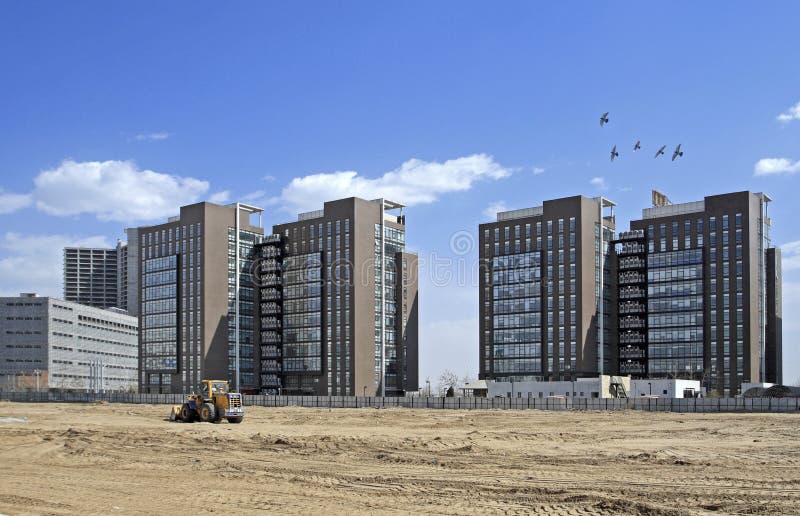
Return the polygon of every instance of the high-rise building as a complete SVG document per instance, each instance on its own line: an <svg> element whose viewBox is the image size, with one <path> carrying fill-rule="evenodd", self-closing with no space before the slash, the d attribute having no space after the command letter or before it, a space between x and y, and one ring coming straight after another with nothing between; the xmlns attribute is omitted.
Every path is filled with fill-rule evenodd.
<svg viewBox="0 0 800 516"><path fill-rule="evenodd" d="M257 246L258 320L260 379L262 392L327 395L398 395L418 389L418 348L417 257L405 251L405 218L400 204L383 199L372 201L354 198L325 202L323 210L300 214L297 221L273 226L273 233Z"/></svg>
<svg viewBox="0 0 800 516"><path fill-rule="evenodd" d="M206 202L181 207L179 216L173 217L163 224L141 227L128 232L129 246L137 248L138 256L131 250L127 259L139 261L137 288L141 326L140 339L140 392L190 392L204 378L229 379L237 389L255 391L258 387L254 332L254 290L250 276L253 247L262 240L261 209L240 203L223 206ZM251 224L250 218L257 213L259 217L258 226Z"/></svg>
<svg viewBox="0 0 800 516"><path fill-rule="evenodd" d="M119 239L115 248L95 248L69 247L64 249L63 282L65 300L100 308L109 308L113 307L128 311L132 315L136 315L135 299L129 297L136 294L135 289L130 288L131 277L135 283L137 262L128 260L128 245Z"/></svg>
<svg viewBox="0 0 800 516"><path fill-rule="evenodd" d="M709 196L700 201L672 205L661 193L653 192L654 206L643 210L642 219L631 221L629 232L623 232L615 243L618 267L619 302L618 311L619 372L639 377L688 377L702 380L705 387L726 395L737 395L743 382L781 381L780 251L771 247L769 218L767 208L770 198L764 193L741 192Z"/></svg>
<svg viewBox="0 0 800 516"><path fill-rule="evenodd" d="M571 379L612 372L616 365L615 346L611 345L615 321L610 312L615 288L609 260L609 243L613 238L615 227L612 202L607 199L576 196L543 202L541 206L498 213L496 221L479 225L480 259L479 301L480 305L479 338L480 359L479 378L500 381L528 381L546 379Z"/></svg>
<svg viewBox="0 0 800 516"><path fill-rule="evenodd" d="M82 304L29 294L22 294L18 297L0 297L0 332L3 342L0 352L0 389L56 389L97 392L114 391L135 391L137 387L138 349L138 320L120 310L96 308Z"/></svg>
<svg viewBox="0 0 800 516"><path fill-rule="evenodd" d="M97 248L69 247L64 249L64 300L101 308L118 307L119 300L118 293L118 255L122 244L118 244L117 248Z"/></svg>

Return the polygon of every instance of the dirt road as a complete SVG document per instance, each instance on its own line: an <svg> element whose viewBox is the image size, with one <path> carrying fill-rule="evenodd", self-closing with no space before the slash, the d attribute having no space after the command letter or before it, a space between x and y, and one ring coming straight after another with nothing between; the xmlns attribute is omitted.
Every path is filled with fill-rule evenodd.
<svg viewBox="0 0 800 516"><path fill-rule="evenodd" d="M0 422L0 514L93 514L302 513L406 513L463 514L467 513L546 514L691 514L707 512L796 514L800 507L800 414L684 414L623 412L475 411L274 409L250 407L243 424L176 424L164 420L169 407L136 405L27 404L0 402L0 418L24 419Z"/></svg>

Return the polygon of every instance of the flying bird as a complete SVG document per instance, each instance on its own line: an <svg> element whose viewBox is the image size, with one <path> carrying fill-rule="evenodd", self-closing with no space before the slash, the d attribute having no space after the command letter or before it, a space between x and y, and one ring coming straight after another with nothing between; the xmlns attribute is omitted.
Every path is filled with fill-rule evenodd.
<svg viewBox="0 0 800 516"><path fill-rule="evenodd" d="M609 122L608 116L609 112L607 112L603 114L600 119L600 125L601 127Z"/></svg>
<svg viewBox="0 0 800 516"><path fill-rule="evenodd" d="M672 161L676 161L674 160L678 157L682 157L684 153L681 150L681 144L678 144L672 156Z"/></svg>
<svg viewBox="0 0 800 516"><path fill-rule="evenodd" d="M666 145L664 145L658 150L654 157L657 158L661 155L663 155L666 147Z"/></svg>
<svg viewBox="0 0 800 516"><path fill-rule="evenodd" d="M640 149L641 149L640 140L637 140L637 141L633 149L633 152L635 152Z"/></svg>
<svg viewBox="0 0 800 516"><path fill-rule="evenodd" d="M615 157L619 157L619 153L617 151L616 144L611 151L611 153L610 158L612 162L614 161Z"/></svg>

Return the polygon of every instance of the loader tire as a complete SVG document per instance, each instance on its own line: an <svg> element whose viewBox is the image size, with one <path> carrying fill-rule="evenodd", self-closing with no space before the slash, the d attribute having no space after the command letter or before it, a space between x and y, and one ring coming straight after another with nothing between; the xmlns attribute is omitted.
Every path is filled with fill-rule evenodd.
<svg viewBox="0 0 800 516"><path fill-rule="evenodd" d="M238 424L242 422L243 420L243 416L233 416L227 418L228 422L232 424Z"/></svg>
<svg viewBox="0 0 800 516"><path fill-rule="evenodd" d="M198 413L199 419L203 422L213 422L216 418L216 409L214 405L210 403L205 403L199 408Z"/></svg>
<svg viewBox="0 0 800 516"><path fill-rule="evenodd" d="M180 419L181 421L190 423L193 422L195 415L194 411L187 404L183 404L180 411Z"/></svg>

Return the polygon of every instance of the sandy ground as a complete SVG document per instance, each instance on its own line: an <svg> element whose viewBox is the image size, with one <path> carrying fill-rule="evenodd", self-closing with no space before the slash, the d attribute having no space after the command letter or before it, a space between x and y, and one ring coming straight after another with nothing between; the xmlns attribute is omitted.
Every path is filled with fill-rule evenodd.
<svg viewBox="0 0 800 516"><path fill-rule="evenodd" d="M436 411L400 409L269 409L251 406L243 424L169 423L165 406L95 404L28 404L0 402L0 418L24 418L26 422L0 422L0 514L89 514L306 513L415 513L596 514L795 513L800 510L800 414L677 414L630 412Z"/></svg>

